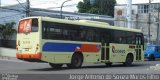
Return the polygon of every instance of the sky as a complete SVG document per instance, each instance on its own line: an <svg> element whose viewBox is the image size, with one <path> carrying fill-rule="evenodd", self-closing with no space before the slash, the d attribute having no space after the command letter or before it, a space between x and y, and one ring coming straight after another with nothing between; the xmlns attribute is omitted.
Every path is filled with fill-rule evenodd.
<svg viewBox="0 0 160 80"><path fill-rule="evenodd" d="M149 3L149 0L132 0L132 4L147 3ZM127 2L127 0L116 0L118 4L126 4ZM152 3L158 3L159 2L160 4L160 0L151 0Z"/></svg>
<svg viewBox="0 0 160 80"><path fill-rule="evenodd" d="M33 8L40 8L47 9L58 10L61 9L56 7L58 7L62 6L60 5L66 0L30 0L31 6ZM66 11L73 12L77 11L76 4L80 1L84 1L82 0L72 0L67 2L63 5L66 6L64 5L68 5L70 6L63 7L63 11ZM9 5L18 4L18 1L21 3L24 3L26 0L0 0L1 1L1 5L4 6ZM132 4L144 3L148 3L150 1L148 0L132 0ZM127 0L116 0L118 4L126 4ZM154 3L155 2L160 2L160 0L153 0L152 2Z"/></svg>

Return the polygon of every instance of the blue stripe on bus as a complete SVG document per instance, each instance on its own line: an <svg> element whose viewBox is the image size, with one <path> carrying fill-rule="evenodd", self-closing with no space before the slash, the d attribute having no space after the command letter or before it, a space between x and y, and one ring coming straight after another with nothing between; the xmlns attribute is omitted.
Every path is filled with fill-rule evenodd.
<svg viewBox="0 0 160 80"><path fill-rule="evenodd" d="M80 44L66 43L61 43L47 42L49 43L45 43L42 49L43 51L52 52L74 52L76 48L76 47L80 47Z"/></svg>

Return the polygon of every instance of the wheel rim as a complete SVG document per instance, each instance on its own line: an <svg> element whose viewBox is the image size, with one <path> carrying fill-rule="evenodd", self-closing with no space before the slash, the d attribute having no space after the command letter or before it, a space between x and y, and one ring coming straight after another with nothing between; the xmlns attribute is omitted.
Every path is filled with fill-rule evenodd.
<svg viewBox="0 0 160 80"><path fill-rule="evenodd" d="M133 57L129 55L128 57L127 55L126 62L124 63L126 66L130 66L131 65L133 61Z"/></svg>
<svg viewBox="0 0 160 80"><path fill-rule="evenodd" d="M81 61L80 57L76 56L78 57L75 57L74 64L77 68L78 67L81 65Z"/></svg>
<svg viewBox="0 0 160 80"><path fill-rule="evenodd" d="M130 56L127 60L127 63L130 64L132 63L132 58Z"/></svg>

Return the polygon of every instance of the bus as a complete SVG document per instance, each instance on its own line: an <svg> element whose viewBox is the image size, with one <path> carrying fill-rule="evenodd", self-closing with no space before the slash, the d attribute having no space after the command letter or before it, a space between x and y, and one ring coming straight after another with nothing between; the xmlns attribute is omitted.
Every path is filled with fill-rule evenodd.
<svg viewBox="0 0 160 80"><path fill-rule="evenodd" d="M143 34L141 30L135 29L128 29L128 28L112 26L107 23L87 20L69 20L61 19L46 17L28 17L19 21L17 37L16 48L17 52L16 53L16 57L21 60L32 62L45 62L49 63L50 66L54 68L61 68L63 64L64 65L67 65L68 68L81 68L83 63L105 63L107 66L112 64L113 63L122 63L126 66L130 66L133 62L144 61L144 41Z"/></svg>

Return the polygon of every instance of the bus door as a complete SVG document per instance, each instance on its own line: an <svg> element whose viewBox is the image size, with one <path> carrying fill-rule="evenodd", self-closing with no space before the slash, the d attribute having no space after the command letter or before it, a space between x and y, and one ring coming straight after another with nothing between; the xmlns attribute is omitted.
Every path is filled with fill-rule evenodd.
<svg viewBox="0 0 160 80"><path fill-rule="evenodd" d="M101 60L109 60L109 43L102 43L101 54Z"/></svg>
<svg viewBox="0 0 160 80"><path fill-rule="evenodd" d="M110 36L109 32L103 32L101 37L102 41L101 39L102 46L101 51L101 60L109 60L109 55L110 57L109 52L109 48Z"/></svg>
<svg viewBox="0 0 160 80"><path fill-rule="evenodd" d="M142 43L142 36L138 35L136 35L136 60L141 60L141 54L142 52L141 53L142 45L141 47Z"/></svg>

